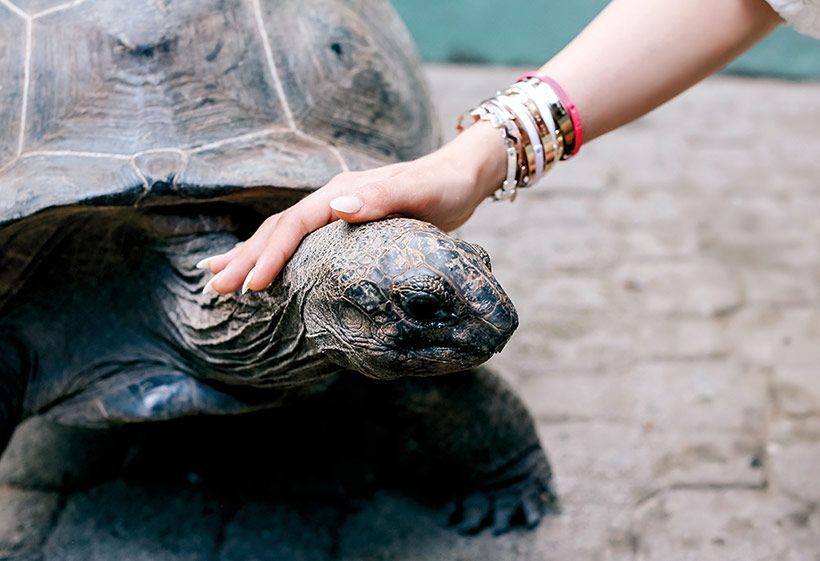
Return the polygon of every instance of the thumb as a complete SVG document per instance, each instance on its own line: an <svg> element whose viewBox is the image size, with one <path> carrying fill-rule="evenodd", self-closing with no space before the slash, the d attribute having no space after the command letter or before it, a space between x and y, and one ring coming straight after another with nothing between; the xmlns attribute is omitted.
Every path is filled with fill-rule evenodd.
<svg viewBox="0 0 820 561"><path fill-rule="evenodd" d="M381 219L389 215L405 213L412 205L411 190L401 188L397 181L388 180L391 182L378 181L366 184L355 190L352 194L337 197L330 201L330 206L337 215L343 220L354 223Z"/></svg>

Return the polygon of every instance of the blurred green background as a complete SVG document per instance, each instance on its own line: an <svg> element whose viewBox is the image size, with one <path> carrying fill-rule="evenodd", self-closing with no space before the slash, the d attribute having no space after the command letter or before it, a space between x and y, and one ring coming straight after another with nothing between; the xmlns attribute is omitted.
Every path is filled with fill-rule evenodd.
<svg viewBox="0 0 820 561"><path fill-rule="evenodd" d="M563 2L535 0L391 0L416 40L421 55L426 61L537 66L554 54L606 5L606 0L570 0ZM820 41L800 35L784 26L755 47L726 69L728 73L770 76L793 79L820 79Z"/></svg>

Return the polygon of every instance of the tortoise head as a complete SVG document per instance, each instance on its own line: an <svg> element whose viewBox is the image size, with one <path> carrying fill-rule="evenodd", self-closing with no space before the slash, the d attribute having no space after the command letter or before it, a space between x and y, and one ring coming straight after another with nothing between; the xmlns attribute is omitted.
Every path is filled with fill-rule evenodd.
<svg viewBox="0 0 820 561"><path fill-rule="evenodd" d="M434 375L466 369L480 364L502 349L518 325L517 314L510 300L492 274L488 255L483 248L449 236L429 224L410 219L395 218L353 226L339 221L328 227L334 230L323 242L323 260L327 265L325 276L315 282L305 302L304 315L309 337L331 360L375 378L389 379L410 375Z"/></svg>

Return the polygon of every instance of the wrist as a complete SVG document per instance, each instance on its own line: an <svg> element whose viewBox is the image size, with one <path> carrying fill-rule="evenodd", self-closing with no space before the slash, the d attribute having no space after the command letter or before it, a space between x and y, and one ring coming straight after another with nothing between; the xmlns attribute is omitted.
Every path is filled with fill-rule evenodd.
<svg viewBox="0 0 820 561"><path fill-rule="evenodd" d="M441 156L447 159L453 165L468 175L473 185L475 194L480 199L490 196L504 180L506 175L506 153L503 138L499 130L486 121L478 121L439 150Z"/></svg>

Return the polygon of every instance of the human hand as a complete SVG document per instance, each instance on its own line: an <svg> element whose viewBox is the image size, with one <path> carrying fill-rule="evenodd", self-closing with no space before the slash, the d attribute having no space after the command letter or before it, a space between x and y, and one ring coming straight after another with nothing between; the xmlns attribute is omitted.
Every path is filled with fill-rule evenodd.
<svg viewBox="0 0 820 561"><path fill-rule="evenodd" d="M198 266L210 269L215 275L205 288L225 295L240 288L244 291L265 289L280 272L307 234L337 219L353 222L362 222L380 219L392 215L399 215L427 221L446 231L459 227L471 216L475 209L501 182L505 174L505 159L503 143L498 132L486 123L478 123L436 152L411 162L398 163L360 172L347 172L337 175L328 184L309 195L291 207L266 219L253 236L229 252L203 260Z"/></svg>

